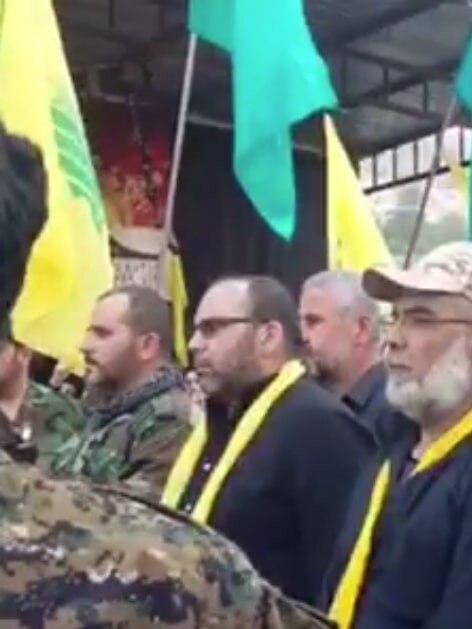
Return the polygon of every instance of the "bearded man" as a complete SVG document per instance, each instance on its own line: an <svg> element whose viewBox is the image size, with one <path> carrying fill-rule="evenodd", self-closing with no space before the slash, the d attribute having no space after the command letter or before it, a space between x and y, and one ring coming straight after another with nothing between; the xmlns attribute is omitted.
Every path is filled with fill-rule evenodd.
<svg viewBox="0 0 472 629"><path fill-rule="evenodd" d="M125 481L138 491L157 496L176 455L187 437L189 426L189 401L183 377L171 361L172 345L172 328L167 304L154 290L138 286L128 286L114 289L101 297L95 306L83 346L87 369L85 380L92 393L85 406L87 425L82 435L74 435L51 456L50 470L54 475L81 476L97 482Z"/></svg>
<svg viewBox="0 0 472 629"><path fill-rule="evenodd" d="M163 494L163 504L181 509L198 522L208 524L229 538L245 551L260 573L290 597L309 603L316 599L342 524L356 478L375 451L374 442L368 430L333 396L316 384L299 360L301 341L296 305L287 289L276 279L264 276L222 278L212 284L204 295L196 311L190 346L199 383L207 398L203 417L197 423L174 466Z"/></svg>
<svg viewBox="0 0 472 629"><path fill-rule="evenodd" d="M389 458L372 469L358 485L341 539L326 581L324 603L341 629L470 629L472 620L472 243L452 243L437 248L410 270L368 270L363 277L364 288L372 297L393 303L392 320L387 342L388 399L412 420L411 430L396 447Z"/></svg>

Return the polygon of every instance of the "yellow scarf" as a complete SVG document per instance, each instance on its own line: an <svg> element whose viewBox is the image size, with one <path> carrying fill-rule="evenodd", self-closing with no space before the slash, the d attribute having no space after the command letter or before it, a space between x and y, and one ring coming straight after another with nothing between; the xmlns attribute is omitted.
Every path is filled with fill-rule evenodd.
<svg viewBox="0 0 472 629"><path fill-rule="evenodd" d="M276 377L261 393L244 413L218 462L206 483L192 513L193 519L201 523L207 522L217 497L228 475L237 461L251 442L264 422L269 410L280 397L305 373L305 367L298 361L294 360L287 363ZM208 438L206 420L202 419L195 427L170 473L162 498L162 504L176 509L200 459Z"/></svg>
<svg viewBox="0 0 472 629"><path fill-rule="evenodd" d="M372 549L372 542L375 528L385 502L391 479L391 463L387 460L381 467L374 484L366 516L343 575L341 579L330 610L330 618L336 622L340 629L350 629L354 619L357 601L362 588ZM457 424L433 443L416 465L411 474L413 476L430 469L443 460L463 441L472 434L472 411L468 412Z"/></svg>

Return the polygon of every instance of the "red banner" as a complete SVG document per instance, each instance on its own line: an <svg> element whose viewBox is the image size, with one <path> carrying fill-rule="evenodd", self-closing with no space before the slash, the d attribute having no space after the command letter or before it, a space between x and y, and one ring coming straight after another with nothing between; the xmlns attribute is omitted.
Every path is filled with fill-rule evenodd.
<svg viewBox="0 0 472 629"><path fill-rule="evenodd" d="M137 132L129 110L124 107L120 109L110 108L105 118L102 114L102 123L97 135L96 142L99 159L99 170L103 193L109 216L111 231L116 226L120 228L162 228L167 193L170 164L170 153L168 144L162 133L157 130L149 131L150 126L144 116L141 116L142 128Z"/></svg>

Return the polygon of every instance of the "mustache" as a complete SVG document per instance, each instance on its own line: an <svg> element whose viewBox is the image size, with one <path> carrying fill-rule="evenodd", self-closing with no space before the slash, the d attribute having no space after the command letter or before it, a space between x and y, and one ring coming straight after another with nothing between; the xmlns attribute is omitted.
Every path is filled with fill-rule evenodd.
<svg viewBox="0 0 472 629"><path fill-rule="evenodd" d="M101 367L100 363L89 354L85 352L83 354L86 365L90 367Z"/></svg>

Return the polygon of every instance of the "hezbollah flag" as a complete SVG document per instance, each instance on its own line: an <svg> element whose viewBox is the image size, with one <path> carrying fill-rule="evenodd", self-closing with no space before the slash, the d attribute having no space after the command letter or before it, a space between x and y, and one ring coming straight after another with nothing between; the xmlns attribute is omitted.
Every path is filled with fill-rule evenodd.
<svg viewBox="0 0 472 629"><path fill-rule="evenodd" d="M50 0L0 0L0 115L9 131L28 138L42 149L49 180L49 219L32 252L24 288L14 313L14 334L19 341L40 352L59 359L71 368L78 367L79 349L93 305L99 293L112 286L112 269L104 211L77 101L66 62L55 14Z"/></svg>
<svg viewBox="0 0 472 629"><path fill-rule="evenodd" d="M352 271L361 273L368 267L375 265L392 265L393 261L387 245L373 215L354 169L339 137L334 122L327 114L324 119L327 177L327 209L329 268Z"/></svg>
<svg viewBox="0 0 472 629"><path fill-rule="evenodd" d="M170 243L167 253L166 266L167 283L171 307L173 326L173 330L174 352L179 364L184 368L188 366L189 362L186 334L186 313L188 306L188 298L184 271L182 261L178 247L174 243Z"/></svg>

